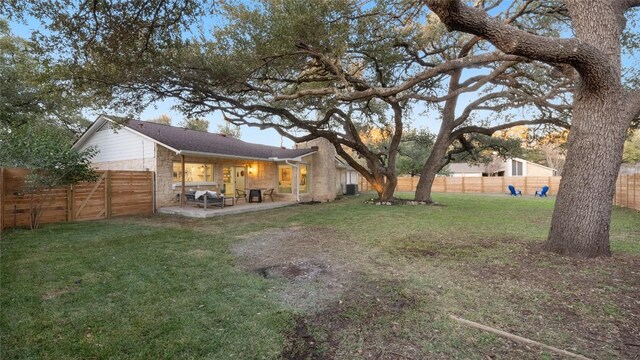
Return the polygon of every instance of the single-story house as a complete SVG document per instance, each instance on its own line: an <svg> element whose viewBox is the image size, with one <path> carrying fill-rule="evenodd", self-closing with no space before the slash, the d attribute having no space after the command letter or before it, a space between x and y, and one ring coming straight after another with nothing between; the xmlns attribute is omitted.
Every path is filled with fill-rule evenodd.
<svg viewBox="0 0 640 360"><path fill-rule="evenodd" d="M556 176L557 172L555 169L538 164L519 158L511 158L504 160L497 160L487 165L473 165L466 163L451 163L447 166L451 177L472 177L493 176L516 177L530 176L545 177Z"/></svg>
<svg viewBox="0 0 640 360"><path fill-rule="evenodd" d="M191 130L157 123L134 120L118 121L113 117L101 115L76 142L73 148L84 149L93 146L99 151L92 161L95 168L101 170L144 170L154 172L155 196L156 208L177 205L183 182L186 190L216 190L228 196L236 196L237 190L246 191L253 188L274 189L274 198L286 201L326 201L335 199L336 195L342 194L347 180L356 181L342 176L348 169L336 161L336 151L326 139L317 139L304 143L297 144L295 149L248 143L225 135Z"/></svg>

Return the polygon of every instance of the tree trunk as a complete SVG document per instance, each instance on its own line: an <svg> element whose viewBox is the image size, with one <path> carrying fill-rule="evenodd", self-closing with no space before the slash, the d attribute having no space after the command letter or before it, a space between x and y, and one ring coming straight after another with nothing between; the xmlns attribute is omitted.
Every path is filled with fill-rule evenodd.
<svg viewBox="0 0 640 360"><path fill-rule="evenodd" d="M415 201L425 202L432 205L433 201L431 195L433 183L438 172L442 168L448 148L451 144L451 141L448 136L444 136L440 133L432 148L432 150L423 168L416 188L415 197Z"/></svg>
<svg viewBox="0 0 640 360"><path fill-rule="evenodd" d="M516 29L489 17L485 12L464 5L461 0L427 0L429 5L449 27L482 36L504 52L550 63L563 63L573 66L580 76L580 81L574 94L572 127L569 136L567 156L562 180L555 205L549 237L546 247L554 252L583 257L592 257L610 254L609 243L609 232L613 195L622 156L622 150L626 132L633 118L640 113L640 95L636 92L628 92L621 83L621 35L626 22L625 11L637 5L637 1L600 1L564 0L577 39L555 39L535 35Z"/></svg>
<svg viewBox="0 0 640 360"><path fill-rule="evenodd" d="M382 202L386 202L391 201L394 199L394 194L396 189L397 183L397 176L398 175L394 174L393 175L387 176L386 181L384 186L384 190L382 194L379 194L381 203Z"/></svg>
<svg viewBox="0 0 640 360"><path fill-rule="evenodd" d="M583 1L571 0L566 2L572 17L572 23L578 37L604 54L609 60L608 77L603 78L583 70L580 83L574 95L572 128L569 135L567 157L553 215L551 227L546 248L557 253L580 257L610 256L609 235L612 205L616 181L621 163L624 140L633 116L626 92L620 81L620 38L624 23L623 18L611 4L593 4Z"/></svg>
<svg viewBox="0 0 640 360"><path fill-rule="evenodd" d="M456 109L459 96L456 95L446 100L442 112L442 120L439 131L431 152L421 172L421 175L416 188L415 201L424 202L432 205L431 192L433 183L438 171L442 168L447 151L452 142L451 133L455 127L456 115ZM458 69L451 72L448 87L449 91L453 92L459 89L459 83L462 73L462 69Z"/></svg>
<svg viewBox="0 0 640 360"><path fill-rule="evenodd" d="M577 92L574 102L573 123L569 137L567 159L554 210L551 227L546 248L555 252L580 257L592 257L610 255L609 242L609 233L612 204L616 181L622 157L622 151L627 129L631 119L624 116L624 93L618 91L595 93L583 90Z"/></svg>
<svg viewBox="0 0 640 360"><path fill-rule="evenodd" d="M394 200L394 195L397 184L397 176L394 172L394 174L385 176L381 175L375 176L374 181L370 183L378 195L378 201L382 202L386 202Z"/></svg>

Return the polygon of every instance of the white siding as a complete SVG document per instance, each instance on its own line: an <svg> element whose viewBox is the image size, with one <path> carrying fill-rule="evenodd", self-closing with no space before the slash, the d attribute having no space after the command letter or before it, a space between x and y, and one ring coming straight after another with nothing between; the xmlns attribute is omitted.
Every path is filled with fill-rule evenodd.
<svg viewBox="0 0 640 360"><path fill-rule="evenodd" d="M507 159L505 165L505 177L518 177L527 176L527 162L528 161L515 158L511 158L513 159ZM514 161L522 164L522 174L520 175L514 175L514 171L516 171L516 170L513 165Z"/></svg>
<svg viewBox="0 0 640 360"><path fill-rule="evenodd" d="M359 174L355 171L349 170L348 169L347 174L346 184L358 184L358 176Z"/></svg>
<svg viewBox="0 0 640 360"><path fill-rule="evenodd" d="M453 173L449 176L454 177L482 177L482 173L474 173L470 172L468 173Z"/></svg>
<svg viewBox="0 0 640 360"><path fill-rule="evenodd" d="M91 162L98 163L116 161L142 159L149 159L155 157L155 144L151 141L131 132L124 128L120 128L115 132L110 129L106 129L95 132L80 148L85 149L90 146L95 146L99 151Z"/></svg>
<svg viewBox="0 0 640 360"><path fill-rule="evenodd" d="M532 163L527 163L527 176L541 176L545 177L551 176L555 176L554 171L555 170L538 164Z"/></svg>

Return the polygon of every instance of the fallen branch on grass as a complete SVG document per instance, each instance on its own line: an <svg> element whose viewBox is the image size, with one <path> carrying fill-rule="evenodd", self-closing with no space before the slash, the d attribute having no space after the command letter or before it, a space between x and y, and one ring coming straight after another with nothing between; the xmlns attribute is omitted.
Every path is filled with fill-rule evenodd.
<svg viewBox="0 0 640 360"><path fill-rule="evenodd" d="M557 348L532 340L522 337L497 329L493 328L471 321L457 317L453 315L449 315L450 318L456 321L466 325L502 336L515 341L523 343L540 347L562 355L584 360L591 360L583 355L576 354L562 349Z"/></svg>

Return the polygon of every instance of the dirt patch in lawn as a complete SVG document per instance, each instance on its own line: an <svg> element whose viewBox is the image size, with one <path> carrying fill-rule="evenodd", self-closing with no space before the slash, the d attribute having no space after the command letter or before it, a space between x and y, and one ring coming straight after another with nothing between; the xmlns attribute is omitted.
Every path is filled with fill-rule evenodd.
<svg viewBox="0 0 640 360"><path fill-rule="evenodd" d="M283 359L401 359L474 357L535 359L549 356L544 350L527 346L456 324L452 325L447 316L453 314L544 343L595 358L640 359L640 257L617 255L606 259L578 260L559 256L541 250L539 246L525 240L469 237L442 241L412 237L374 248L359 244L340 231L323 227L294 227L256 232L244 236L231 247L241 266L275 282L272 290L280 301L298 314L296 325L287 336L288 341L281 355Z"/></svg>
<svg viewBox="0 0 640 360"><path fill-rule="evenodd" d="M354 246L344 234L332 229L320 227L293 227L282 229L271 229L242 236L242 240L236 243L232 248L233 253L238 256L240 265L267 278L275 278L283 280L284 286L276 291L280 302L299 311L305 311L321 308L333 300L337 299L357 274L341 254L352 253Z"/></svg>
<svg viewBox="0 0 640 360"><path fill-rule="evenodd" d="M533 339L539 329L553 329L571 337L566 346L574 346L589 354L616 354L619 358L632 359L640 359L640 258L626 255L617 255L607 258L582 260L559 256L542 250L539 245L530 245L508 263L496 265L485 264L472 267L469 272L471 276L500 291L507 291L508 296L513 304L529 304L518 312L520 323L528 326L516 329L524 336L530 335ZM518 285L511 287L513 291L506 289L505 284Z"/></svg>
<svg viewBox="0 0 640 360"><path fill-rule="evenodd" d="M344 358L387 359L419 354L418 349L412 344L406 342L402 336L395 336L400 329L400 324L392 320L417 307L419 303L418 298L402 289L401 283L386 281L371 281L363 280L349 288L338 301L321 311L299 318L294 329L288 336L287 346L283 350L282 359L340 359ZM381 332L385 335L381 339L379 331L373 330L382 325L391 328L389 332ZM342 343L358 344L354 347L343 347Z"/></svg>
<svg viewBox="0 0 640 360"><path fill-rule="evenodd" d="M296 325L287 336L287 342L280 357L287 359L401 358L402 354L420 354L418 348L401 335L401 326L396 320L406 312L415 309L419 303L419 297L407 288L404 280L388 280L385 275L370 270L380 271L368 252L340 232L332 229L320 227L293 227L282 229L273 229L246 235L231 248L242 266L268 279L278 279L281 286L274 290L282 303L293 308L298 315Z"/></svg>

